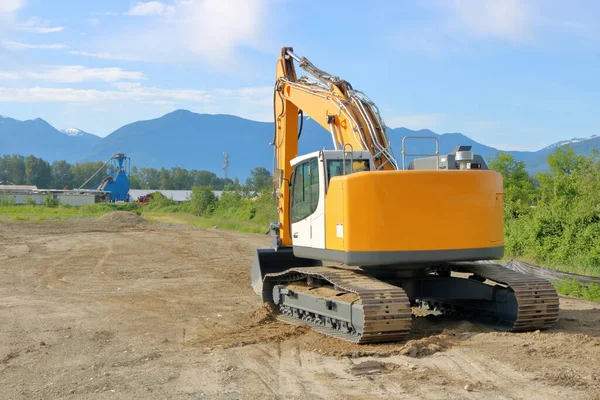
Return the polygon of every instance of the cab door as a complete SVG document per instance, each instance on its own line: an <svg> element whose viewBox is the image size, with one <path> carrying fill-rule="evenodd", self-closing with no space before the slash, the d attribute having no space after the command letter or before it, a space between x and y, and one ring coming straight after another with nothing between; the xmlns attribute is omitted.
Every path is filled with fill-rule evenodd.
<svg viewBox="0 0 600 400"><path fill-rule="evenodd" d="M319 182L318 159L315 157L303 161L295 166L292 188L292 205L291 209L292 235L292 243L294 247L305 247L309 248L313 245L312 240L313 236L312 227L312 214L316 211L319 201Z"/></svg>

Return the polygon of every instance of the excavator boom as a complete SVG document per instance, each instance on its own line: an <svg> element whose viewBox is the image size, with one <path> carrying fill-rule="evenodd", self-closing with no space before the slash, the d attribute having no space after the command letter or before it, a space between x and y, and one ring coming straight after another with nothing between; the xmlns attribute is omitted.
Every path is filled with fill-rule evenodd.
<svg viewBox="0 0 600 400"><path fill-rule="evenodd" d="M275 148L276 162L276 175L286 182L290 182L292 168L289 161L296 157L298 150L298 121L297 116L300 110L330 132L334 149L366 150L371 152L376 170L394 170L399 167L391 150L384 123L375 104L363 93L352 89L350 84L317 68L306 58L297 56L290 47L283 47L277 65L277 70L274 105L275 111L275 135L273 143ZM289 228L289 212L290 206L289 191L283 190L278 193L279 201L279 234L281 245L288 246L292 243ZM294 60L298 62L301 68L312 76L297 78Z"/></svg>

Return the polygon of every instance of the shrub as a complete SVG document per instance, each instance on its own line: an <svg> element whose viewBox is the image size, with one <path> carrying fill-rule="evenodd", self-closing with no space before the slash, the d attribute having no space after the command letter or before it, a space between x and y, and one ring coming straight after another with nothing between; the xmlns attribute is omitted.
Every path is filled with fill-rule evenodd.
<svg viewBox="0 0 600 400"><path fill-rule="evenodd" d="M60 200L56 198L53 198L49 191L47 193L45 199L45 206L51 208L55 208L59 206L60 204Z"/></svg>
<svg viewBox="0 0 600 400"><path fill-rule="evenodd" d="M30 197L27 197L27 196L23 198L24 202L28 205L33 206L35 207L37 204L35 200Z"/></svg>
<svg viewBox="0 0 600 400"><path fill-rule="evenodd" d="M600 286L594 283L590 283L587 287L578 281L574 279L567 279L562 280L555 284L556 290L560 293L564 295L583 298L584 299L592 301L600 301Z"/></svg>
<svg viewBox="0 0 600 400"><path fill-rule="evenodd" d="M88 204L84 205L79 208L79 214L83 216L84 215L99 215L107 213L113 211L126 211L133 212L139 215L141 214L141 208L136 204L131 202L129 203L100 203Z"/></svg>
<svg viewBox="0 0 600 400"><path fill-rule="evenodd" d="M218 201L212 190L211 186L196 186L192 188L192 194L190 202L190 207L192 214L199 216L208 216L212 214L216 208Z"/></svg>
<svg viewBox="0 0 600 400"><path fill-rule="evenodd" d="M177 203L173 200L165 196L161 193L160 192L156 192L152 194L152 197L148 203L148 208L151 209L156 209L168 207L176 205Z"/></svg>
<svg viewBox="0 0 600 400"><path fill-rule="evenodd" d="M7 197L0 199L0 206L4 206L6 207L14 205L15 199L15 197L13 196L11 197Z"/></svg>

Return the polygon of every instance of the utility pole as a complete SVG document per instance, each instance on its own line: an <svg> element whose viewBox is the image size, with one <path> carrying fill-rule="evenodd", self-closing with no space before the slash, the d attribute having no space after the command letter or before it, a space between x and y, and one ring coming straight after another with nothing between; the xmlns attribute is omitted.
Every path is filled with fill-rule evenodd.
<svg viewBox="0 0 600 400"><path fill-rule="evenodd" d="M222 167L224 174L224 178L226 179L228 178L229 160L229 152L223 152L223 162Z"/></svg>

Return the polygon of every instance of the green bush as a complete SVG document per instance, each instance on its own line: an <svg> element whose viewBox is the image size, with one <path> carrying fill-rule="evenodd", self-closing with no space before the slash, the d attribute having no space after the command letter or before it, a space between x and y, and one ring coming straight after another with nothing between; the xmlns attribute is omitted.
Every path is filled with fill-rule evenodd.
<svg viewBox="0 0 600 400"><path fill-rule="evenodd" d="M6 207L13 206L15 201L15 197L13 196L11 197L5 197L1 199L0 200L0 206Z"/></svg>
<svg viewBox="0 0 600 400"><path fill-rule="evenodd" d="M587 157L575 154L569 147L560 147L548 157L549 172L538 173L533 180L526 172L522 163L516 162L511 155L501 154L490 160L489 166L501 173L504 181L505 223L505 244L506 256L517 258L521 257L566 271L589 275L600 275L600 160L596 152Z"/></svg>
<svg viewBox="0 0 600 400"><path fill-rule="evenodd" d="M60 204L60 200L56 198L53 198L49 191L46 195L45 198L45 206L51 208L55 208L59 206Z"/></svg>
<svg viewBox="0 0 600 400"><path fill-rule="evenodd" d="M177 204L175 201L165 196L161 193L159 192L155 192L150 200L147 207L152 210L153 209L160 209L173 206Z"/></svg>
<svg viewBox="0 0 600 400"><path fill-rule="evenodd" d="M214 194L210 186L196 186L192 188L192 194L190 202L190 209L192 214L199 216L208 216L212 215L215 210L217 206L218 200Z"/></svg>
<svg viewBox="0 0 600 400"><path fill-rule="evenodd" d="M37 205L36 201L30 197L25 196L23 199L26 204L35 207Z"/></svg>
<svg viewBox="0 0 600 400"><path fill-rule="evenodd" d="M578 281L574 279L564 279L555 284L556 290L560 293L564 295L582 298L587 300L594 301L600 301L600 286L594 283L590 283L587 287Z"/></svg>

